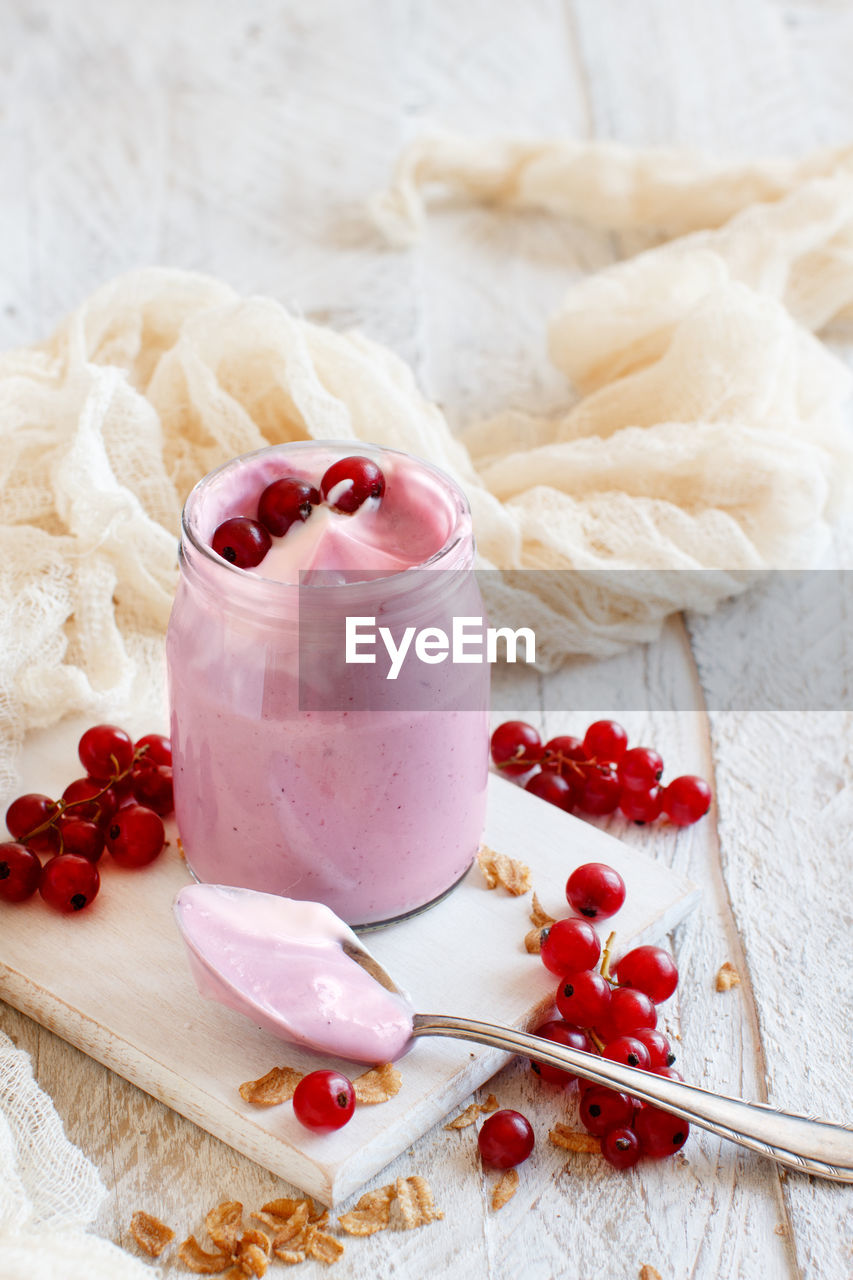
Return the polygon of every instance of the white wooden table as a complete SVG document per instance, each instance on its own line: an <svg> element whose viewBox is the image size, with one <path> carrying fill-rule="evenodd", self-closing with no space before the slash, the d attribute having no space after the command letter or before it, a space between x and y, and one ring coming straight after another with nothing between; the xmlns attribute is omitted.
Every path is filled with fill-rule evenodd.
<svg viewBox="0 0 853 1280"><path fill-rule="evenodd" d="M472 209L443 210L418 249L404 255L383 249L363 219L363 199L385 183L400 145L429 123L472 131L560 132L643 144L681 142L748 154L791 154L851 139L853 7L838 0L540 0L427 0L243 0L243 4L122 0L35 6L27 0L5 0L0 9L0 339L4 347L38 338L100 282L137 264L164 263L216 273L244 292L270 292L310 317L337 327L358 326L404 355L455 424L512 403L537 410L564 401L568 393L544 355L544 320L570 279L639 246L586 228ZM849 895L853 818L851 714L662 712L675 675L691 675L689 631L675 620L660 643L584 673L600 690L603 713L639 673L648 707L622 716L634 739L653 743L677 770L711 776L718 800L711 818L685 832L654 833L613 820L611 829L688 873L704 890L704 907L672 937L682 976L681 995L669 1021L682 1034L681 1063L688 1080L789 1107L850 1118ZM620 1176L596 1160L545 1149L522 1169L519 1193L498 1215L490 1211L472 1131L450 1136L438 1128L388 1170L388 1178L416 1170L429 1175L446 1218L424 1230L351 1241L338 1276L633 1278L648 1263L664 1277L849 1277L852 1189L781 1175L775 1166L695 1131L683 1157ZM284 1184L2 1004L0 1025L31 1053L38 1079L55 1101L70 1136L96 1162L111 1192L98 1229L124 1243L131 1212L142 1206L187 1232L222 1197L254 1204L288 1191ZM544 1135L557 1106L519 1063L494 1082L502 1104L519 1108ZM527 705L547 733L576 730L594 717L556 712L578 670L531 683ZM743 974L742 986L722 996L714 990L714 973L728 959ZM709 622L690 620L699 648Z"/></svg>

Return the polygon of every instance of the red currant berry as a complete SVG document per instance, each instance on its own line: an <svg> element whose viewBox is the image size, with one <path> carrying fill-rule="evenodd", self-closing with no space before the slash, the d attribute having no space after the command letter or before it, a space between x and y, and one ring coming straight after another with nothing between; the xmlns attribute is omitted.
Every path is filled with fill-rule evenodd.
<svg viewBox="0 0 853 1280"><path fill-rule="evenodd" d="M601 951L600 941L592 925L579 919L570 918L556 921L541 933L540 952L542 961L551 972L561 977L579 970L592 969L597 965Z"/></svg>
<svg viewBox="0 0 853 1280"><path fill-rule="evenodd" d="M161 818L151 810L138 804L131 804L114 815L107 832L107 847L114 860L123 867L136 868L152 862L161 852L165 842L165 832Z"/></svg>
<svg viewBox="0 0 853 1280"><path fill-rule="evenodd" d="M535 1144L533 1129L527 1119L515 1110L500 1110L489 1116L480 1129L478 1136L478 1145L483 1162L496 1168L505 1169L522 1163L531 1153Z"/></svg>
<svg viewBox="0 0 853 1280"><path fill-rule="evenodd" d="M587 758L603 763L618 764L624 755L627 747L628 737L626 731L617 722L609 720L595 721L587 730L583 740L583 745Z"/></svg>
<svg viewBox="0 0 853 1280"><path fill-rule="evenodd" d="M560 735L550 740L545 744L542 762L542 768L547 770L561 773L568 780L578 776L577 770L571 768L572 764L585 761L586 755L581 740L571 735Z"/></svg>
<svg viewBox="0 0 853 1280"><path fill-rule="evenodd" d="M540 736L534 727L522 721L509 721L498 726L492 735L491 742L491 754L493 762L504 773L510 776L517 776L527 772L542 760L543 748Z"/></svg>
<svg viewBox="0 0 853 1280"><path fill-rule="evenodd" d="M594 1046L586 1034L562 1020L551 1020L541 1025L534 1030L533 1034L558 1044L591 1053L594 1052ZM545 1082L566 1086L577 1078L572 1072L532 1060L530 1069Z"/></svg>
<svg viewBox="0 0 853 1280"><path fill-rule="evenodd" d="M675 825L686 826L694 823L707 813L711 802L711 791L707 783L699 777L685 775L676 778L664 789L662 808Z"/></svg>
<svg viewBox="0 0 853 1280"><path fill-rule="evenodd" d="M675 1153L684 1145L689 1134L689 1125L686 1121L658 1108L647 1105L635 1116L634 1126L640 1145L641 1153L656 1158L664 1158Z"/></svg>
<svg viewBox="0 0 853 1280"><path fill-rule="evenodd" d="M55 826L50 826L36 836L30 834L59 813L59 807L56 802L44 795L37 793L29 793L15 799L6 811L6 825L14 840L23 843L37 853L53 853L59 848L58 833Z"/></svg>
<svg viewBox="0 0 853 1280"><path fill-rule="evenodd" d="M647 945L632 949L619 960L615 968L615 975L621 987L631 987L643 992L656 1004L661 1003L669 998L676 989L678 981L678 970L671 956L661 948Z"/></svg>
<svg viewBox="0 0 853 1280"><path fill-rule="evenodd" d="M633 1122L634 1110L633 1102L629 1095L603 1086L594 1085L584 1091L580 1104L579 1115L581 1122L590 1134L600 1137L612 1129L629 1125Z"/></svg>
<svg viewBox="0 0 853 1280"><path fill-rule="evenodd" d="M622 787L614 770L608 765L590 765L584 767L583 791L577 806L588 814L595 816L603 816L614 812L620 802Z"/></svg>
<svg viewBox="0 0 853 1280"><path fill-rule="evenodd" d="M566 897L573 909L588 919L606 919L617 913L624 903L626 894L625 883L620 874L608 865L601 863L586 863L576 868L569 877L566 886Z"/></svg>
<svg viewBox="0 0 853 1280"><path fill-rule="evenodd" d="M112 787L106 787L90 778L84 778L73 781L64 791L62 798L65 804L67 814L103 825L111 820L118 807L118 798Z"/></svg>
<svg viewBox="0 0 853 1280"><path fill-rule="evenodd" d="M132 779L129 771L110 783L110 787L116 799L117 805L120 805L126 801L129 796L132 800Z"/></svg>
<svg viewBox="0 0 853 1280"><path fill-rule="evenodd" d="M556 1004L561 1017L573 1026L595 1028L606 1021L611 998L611 988L607 980L594 970L585 970L566 974L556 994Z"/></svg>
<svg viewBox="0 0 853 1280"><path fill-rule="evenodd" d="M172 766L172 752L170 739L164 735L156 734L148 734L139 739L135 744L134 751L138 761L144 761L149 764Z"/></svg>
<svg viewBox="0 0 853 1280"><path fill-rule="evenodd" d="M626 751L619 763L618 774L624 788L628 790L649 791L659 783L663 772L663 761L661 756L651 748L637 747Z"/></svg>
<svg viewBox="0 0 853 1280"><path fill-rule="evenodd" d="M134 748L132 740L124 730L112 725L98 725L86 731L79 740L78 753L81 762L88 775L95 780L103 783L111 781L129 768L133 760Z"/></svg>
<svg viewBox="0 0 853 1280"><path fill-rule="evenodd" d="M658 1068L665 1067L669 1068L676 1060L669 1041L660 1031L653 1028L639 1028L631 1034L645 1045L649 1052L652 1071L657 1071Z"/></svg>
<svg viewBox="0 0 853 1280"><path fill-rule="evenodd" d="M650 1053L644 1044L636 1038L624 1035L606 1042L601 1056L613 1061L645 1070L650 1070Z"/></svg>
<svg viewBox="0 0 853 1280"><path fill-rule="evenodd" d="M536 772L525 784L525 789L543 799L569 812L574 804L575 794L570 784L559 774L551 772Z"/></svg>
<svg viewBox="0 0 853 1280"><path fill-rule="evenodd" d="M656 786L648 791L623 789L619 805L621 811L625 817L639 825L654 821L660 815L662 804L663 792L660 787Z"/></svg>
<svg viewBox="0 0 853 1280"><path fill-rule="evenodd" d="M313 507L321 503L321 495L318 489L307 482L294 477L285 477L273 482L262 492L258 506L258 519L271 535L283 536L295 521L306 521L310 515Z"/></svg>
<svg viewBox="0 0 853 1280"><path fill-rule="evenodd" d="M361 456L353 456L340 460L329 467L323 476L320 487L323 499L334 509L347 514L355 512L368 498L381 499L385 490L385 478L380 468L371 459Z"/></svg>
<svg viewBox="0 0 853 1280"><path fill-rule="evenodd" d="M292 1099L294 1114L303 1126L317 1132L327 1132L341 1128L351 1119L355 1108L355 1093L351 1081L340 1073L332 1070L318 1070L308 1074L298 1083Z"/></svg>
<svg viewBox="0 0 853 1280"><path fill-rule="evenodd" d="M655 1029L657 1022L657 1012L654 1004L644 992L628 987L617 987L612 993L604 1033L607 1039L615 1039L621 1036L633 1036L636 1031L642 1028Z"/></svg>
<svg viewBox="0 0 853 1280"><path fill-rule="evenodd" d="M41 896L49 906L63 913L72 913L84 909L97 895L100 884L99 872L94 863L76 854L64 853L53 857L44 865L39 889Z"/></svg>
<svg viewBox="0 0 853 1280"><path fill-rule="evenodd" d="M684 1078L682 1074L670 1064L665 1065L652 1066L652 1072L660 1076L673 1080L683 1082Z"/></svg>
<svg viewBox="0 0 853 1280"><path fill-rule="evenodd" d="M86 858L92 862L97 862L102 855L105 843L104 831L97 823L76 817L73 810L59 819L57 824L61 839L62 850L66 853L72 853Z"/></svg>
<svg viewBox="0 0 853 1280"><path fill-rule="evenodd" d="M12 903L21 902L31 897L39 886L42 872L41 862L35 852L22 844L14 842L0 843L0 900Z"/></svg>
<svg viewBox="0 0 853 1280"><path fill-rule="evenodd" d="M611 1130L602 1137L601 1146L601 1153L604 1159L615 1169L622 1170L632 1167L637 1163L640 1157L640 1145L636 1133L630 1128L624 1127Z"/></svg>
<svg viewBox="0 0 853 1280"><path fill-rule="evenodd" d="M264 526L257 522L246 517L233 517L220 524L214 533L211 543L213 551L229 563L243 569L250 569L261 563L271 546L271 538Z"/></svg>
<svg viewBox="0 0 853 1280"><path fill-rule="evenodd" d="M131 776L133 796L137 802L151 809L162 817L170 814L174 808L172 768L168 766L149 765L141 762L133 768Z"/></svg>

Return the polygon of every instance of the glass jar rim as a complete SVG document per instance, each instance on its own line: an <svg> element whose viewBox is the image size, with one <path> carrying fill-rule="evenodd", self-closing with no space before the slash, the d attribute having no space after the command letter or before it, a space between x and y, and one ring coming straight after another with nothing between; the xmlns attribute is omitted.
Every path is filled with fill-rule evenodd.
<svg viewBox="0 0 853 1280"><path fill-rule="evenodd" d="M286 583L258 574L252 575L223 559L197 533L191 523L192 507L226 470L238 463L245 463L267 454L329 449L347 455L359 450L373 451L381 455L390 454L416 463L440 482L454 500L456 518L444 544L426 560L389 573L376 574L366 579L338 584L343 589L382 578L390 584L401 581L412 569L421 570L437 567L459 544L462 537L458 527L461 519L471 518L471 509L467 497L461 487L449 474L425 459L397 448L359 440L337 440L321 438L280 442L230 458L209 472L194 485L184 503L181 515L181 537L215 569L236 575L235 580L245 584L250 577L259 586L302 591L306 589L329 590L331 585L322 581L309 583ZM473 550L473 533L471 533L472 554Z"/></svg>

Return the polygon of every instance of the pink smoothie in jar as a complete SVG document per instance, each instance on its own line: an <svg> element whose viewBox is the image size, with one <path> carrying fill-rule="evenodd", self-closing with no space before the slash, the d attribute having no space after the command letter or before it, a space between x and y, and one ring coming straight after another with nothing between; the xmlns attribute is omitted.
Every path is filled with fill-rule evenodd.
<svg viewBox="0 0 853 1280"><path fill-rule="evenodd" d="M325 670L329 638L343 613L370 617L395 629L448 623L452 614L483 614L473 572L473 541L469 505L455 483L431 465L399 452L350 442L310 442L268 448L227 463L196 485L184 510L180 581L167 636L176 817L189 868L201 882L244 887L326 905L351 926L376 926L419 910L439 899L464 875L477 851L484 821L488 756L489 665L409 664L397 682L385 682L379 666L337 667L325 703L313 705L305 686ZM321 504L278 539L255 569L240 569L215 553L210 544L217 526L233 516L256 517L258 499L268 483L288 475L317 485L331 463L356 454L374 459L385 477L385 493L348 515Z"/></svg>

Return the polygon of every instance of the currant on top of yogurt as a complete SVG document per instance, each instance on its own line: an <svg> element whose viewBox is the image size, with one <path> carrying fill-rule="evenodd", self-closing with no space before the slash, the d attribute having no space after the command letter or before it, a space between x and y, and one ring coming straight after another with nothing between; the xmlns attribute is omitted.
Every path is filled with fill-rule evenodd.
<svg viewBox="0 0 853 1280"><path fill-rule="evenodd" d="M271 535L283 536L294 522L307 520L315 506L319 505L322 500L319 490L306 481L293 477L284 477L270 483L262 493L258 505L258 519Z"/></svg>
<svg viewBox="0 0 853 1280"><path fill-rule="evenodd" d="M381 500L386 488L385 476L377 464L367 457L354 455L337 460L325 470L318 488L308 480L292 476L281 477L269 483L259 496L256 519L246 516L233 516L218 525L211 540L212 549L229 563L244 569L256 568L263 560L272 546L272 537L284 537L292 525L308 521L315 507L324 504L339 514L354 515L368 499Z"/></svg>
<svg viewBox="0 0 853 1280"><path fill-rule="evenodd" d="M381 499L385 490L385 478L380 468L371 459L361 456L352 456L333 463L325 472L321 482L321 490L323 497L333 509L351 515L369 498Z"/></svg>

